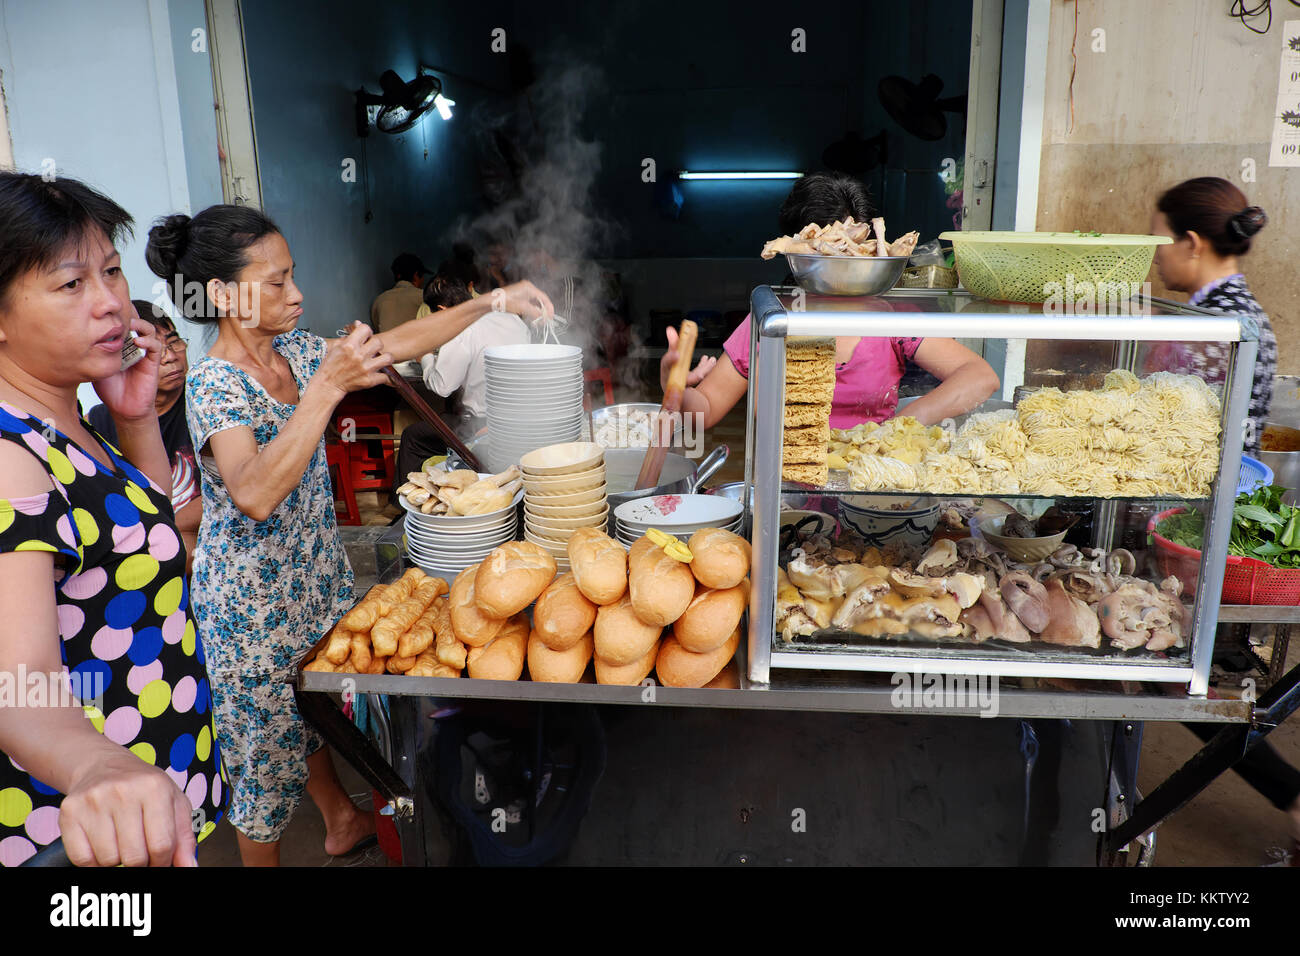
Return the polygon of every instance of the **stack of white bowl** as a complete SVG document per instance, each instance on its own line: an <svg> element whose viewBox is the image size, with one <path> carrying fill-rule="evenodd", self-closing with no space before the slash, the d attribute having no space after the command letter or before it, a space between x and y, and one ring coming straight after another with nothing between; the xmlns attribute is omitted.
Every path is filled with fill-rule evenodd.
<svg viewBox="0 0 1300 956"><path fill-rule="evenodd" d="M581 437L584 419L583 400L582 349L576 346L548 344L489 346L484 352L487 416L488 466L496 473L518 462L528 452L547 445L576 441Z"/></svg>
<svg viewBox="0 0 1300 956"><path fill-rule="evenodd" d="M705 528L722 528L739 534L744 514L741 503L733 499L707 494L681 494L652 496L626 501L614 510L616 538L625 545L630 545L652 528L685 540L696 531Z"/></svg>
<svg viewBox="0 0 1300 956"><path fill-rule="evenodd" d="M407 549L412 562L427 574L450 580L463 569L480 562L496 547L517 537L517 506L523 494L522 488L508 507L487 514L466 516L424 514L401 498L399 500L406 511L404 526Z"/></svg>
<svg viewBox="0 0 1300 956"><path fill-rule="evenodd" d="M608 519L609 508L606 496L604 448L590 442L569 442L537 449L523 456L518 463L523 475L525 539L539 545L554 556L561 571L568 570L567 543L574 530L583 527L594 527L604 532Z"/></svg>

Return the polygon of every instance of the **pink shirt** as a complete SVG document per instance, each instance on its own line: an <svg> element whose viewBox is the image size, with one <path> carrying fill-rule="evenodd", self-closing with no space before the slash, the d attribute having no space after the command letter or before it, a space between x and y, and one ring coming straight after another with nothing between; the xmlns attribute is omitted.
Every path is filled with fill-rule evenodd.
<svg viewBox="0 0 1300 956"><path fill-rule="evenodd" d="M912 360L923 339L919 338L863 338L859 340L849 361L836 367L836 381L830 418L830 427L848 429L864 421L883 422L894 415L898 402L898 387L908 361ZM741 376L748 378L751 328L752 316L747 316L724 344L724 350Z"/></svg>

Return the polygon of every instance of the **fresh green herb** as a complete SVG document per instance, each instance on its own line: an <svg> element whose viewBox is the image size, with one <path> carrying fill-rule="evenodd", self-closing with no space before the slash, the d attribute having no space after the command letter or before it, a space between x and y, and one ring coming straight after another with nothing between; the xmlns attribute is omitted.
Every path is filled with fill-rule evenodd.
<svg viewBox="0 0 1300 956"><path fill-rule="evenodd" d="M1300 510L1282 502L1286 489L1276 485L1258 488L1252 492L1239 495L1234 506L1234 515L1228 550L1229 554L1261 560L1277 568L1300 568ZM1156 529L1159 534L1172 542L1199 550L1203 547L1204 519L1200 512L1181 512L1160 522Z"/></svg>
<svg viewBox="0 0 1300 956"><path fill-rule="evenodd" d="M1073 231L1073 235L1084 237L1100 237L1104 234L1099 231L1082 231L1077 229Z"/></svg>

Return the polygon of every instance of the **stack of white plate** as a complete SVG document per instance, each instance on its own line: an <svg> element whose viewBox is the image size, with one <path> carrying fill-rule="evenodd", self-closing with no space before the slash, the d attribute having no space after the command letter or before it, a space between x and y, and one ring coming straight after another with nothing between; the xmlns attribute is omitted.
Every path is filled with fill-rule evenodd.
<svg viewBox="0 0 1300 956"><path fill-rule="evenodd" d="M488 465L495 473L504 470L534 449L553 444L576 441L581 437L584 419L583 401L582 351L578 346L531 344L526 345L493 346L484 350L487 416Z"/></svg>
<svg viewBox="0 0 1300 956"><path fill-rule="evenodd" d="M423 514L403 498L398 498L405 510L404 527L407 549L412 562L427 574L451 580L463 569L480 562L496 547L517 537L517 506L523 495L522 488L508 507L488 514L467 516Z"/></svg>
<svg viewBox="0 0 1300 956"><path fill-rule="evenodd" d="M570 442L539 448L520 458L519 466L523 474L525 538L545 549L554 556L561 571L568 571L567 543L574 530L583 527L595 527L603 532L607 524L609 509L606 494L604 448L590 442Z"/></svg>
<svg viewBox="0 0 1300 956"><path fill-rule="evenodd" d="M614 511L616 538L626 545L630 545L652 528L685 540L694 532L703 528L720 528L739 533L743 516L742 504L736 500L708 494L653 495L620 504Z"/></svg>

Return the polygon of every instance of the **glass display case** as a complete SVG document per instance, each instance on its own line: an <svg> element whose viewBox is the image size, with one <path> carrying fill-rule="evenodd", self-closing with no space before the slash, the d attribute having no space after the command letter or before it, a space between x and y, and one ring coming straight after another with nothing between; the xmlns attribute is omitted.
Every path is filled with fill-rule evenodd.
<svg viewBox="0 0 1300 956"><path fill-rule="evenodd" d="M761 685L775 669L875 671L1182 683L1193 696L1206 692L1257 345L1253 322L1145 297L1069 314L1053 306L997 304L959 292L901 290L871 298L813 297L795 289L758 288L753 292L746 481L752 488L753 587L748 626L748 677ZM929 428L901 423L831 431L829 417L835 367L828 340L836 337L982 340L1003 388L973 412ZM1181 512L1200 537L1200 551L1148 534Z"/></svg>

